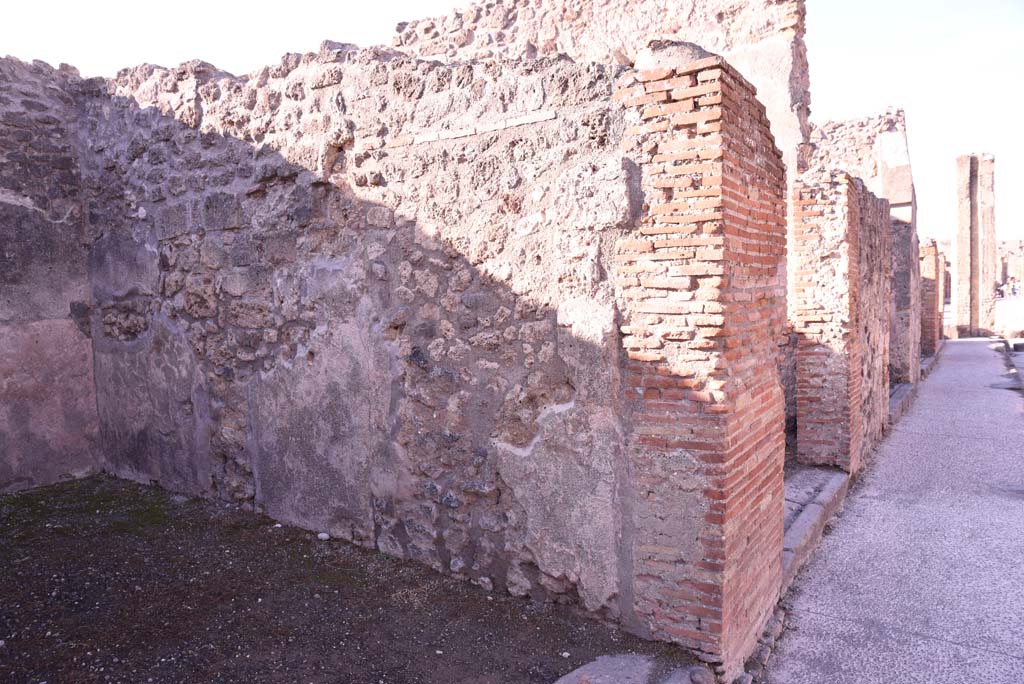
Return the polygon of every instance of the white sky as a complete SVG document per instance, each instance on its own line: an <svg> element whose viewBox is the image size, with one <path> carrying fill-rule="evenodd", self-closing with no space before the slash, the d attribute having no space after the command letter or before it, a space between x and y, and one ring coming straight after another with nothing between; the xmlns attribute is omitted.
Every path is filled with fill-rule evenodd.
<svg viewBox="0 0 1024 684"><path fill-rule="evenodd" d="M996 155L997 230L1001 238L1024 239L1024 139L1020 132L1024 100L1024 0L859 0L855 2L807 0L813 121L865 116L895 105L906 110L922 234L947 239L955 229L955 156L986 151ZM115 1L93 2L55 0L50 2L11 2L0 25L0 54L76 65L85 76L112 75L121 67L147 62L170 66L198 57L238 75L277 61L283 53L314 51L324 38L363 45L389 44L397 21L438 15L468 3L464 0L389 0L378 5L350 1L275 3L272 10L257 2L244 3L189 0L160 3Z"/></svg>

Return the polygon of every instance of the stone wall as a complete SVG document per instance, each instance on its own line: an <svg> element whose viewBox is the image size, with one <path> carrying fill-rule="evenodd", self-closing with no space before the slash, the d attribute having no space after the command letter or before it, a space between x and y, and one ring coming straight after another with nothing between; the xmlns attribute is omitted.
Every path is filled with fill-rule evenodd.
<svg viewBox="0 0 1024 684"><path fill-rule="evenodd" d="M995 234L994 195L994 158L990 155L970 155L957 158L957 175L958 229L954 247L953 302L957 332L960 337L990 335L995 327L995 289L997 278L997 251Z"/></svg>
<svg viewBox="0 0 1024 684"><path fill-rule="evenodd" d="M321 54L289 56L279 65L239 80L198 62L173 70L142 67L124 72L88 97L86 136L96 159L90 171L110 226L94 247L96 369L104 441L111 469L126 477L156 480L171 488L249 502L273 516L522 595L578 598L586 608L619 617L630 612L617 542L629 484L621 451L630 416L623 408L612 273L615 245L641 210L634 169L618 149L624 125L622 108L610 100L616 69L551 60L516 65L437 65L396 55L329 46Z"/></svg>
<svg viewBox="0 0 1024 684"><path fill-rule="evenodd" d="M795 253L791 256L796 280L795 329L798 340L796 358L797 388L797 457L800 462L816 465L835 465L854 473L863 466L863 457L880 440L887 418L888 395L889 273L890 253L888 205L868 191L861 181L844 172L816 169L803 174L794 189Z"/></svg>
<svg viewBox="0 0 1024 684"><path fill-rule="evenodd" d="M60 73L41 63L30 64L0 59L0 307L0 492L49 483L64 477L82 475L98 467L98 456L95 447L97 426L91 345L86 318L90 299L86 268L86 206L82 197L75 142L71 130L74 120L73 101L63 85L72 72Z"/></svg>
<svg viewBox="0 0 1024 684"><path fill-rule="evenodd" d="M918 241L916 229L916 201L907 138L905 116L903 110L890 110L882 114L848 121L830 122L814 127L811 136L811 165L842 170L862 180L873 194L888 201L893 222L890 252L893 260L890 271L893 279L889 307L891 381L917 383L920 371L919 345L920 327L920 283Z"/></svg>
<svg viewBox="0 0 1024 684"><path fill-rule="evenodd" d="M779 595L782 527L782 396L772 343L784 321L784 170L762 107L749 84L721 59L690 45L658 44L645 71L560 59L444 65L384 50L325 44L319 53L287 56L277 65L238 79L204 63L128 69L109 81L49 73L74 107L81 218L82 327L92 338L103 466L121 476L240 502L276 517L521 596L579 603L642 634L695 647L730 677L739 673Z"/></svg>
<svg viewBox="0 0 1024 684"><path fill-rule="evenodd" d="M828 168L843 169L855 177L861 178L872 193L889 201L893 218L916 225L916 201L907 138L904 110L889 110L882 114L852 120L827 122L812 128L810 139L810 165Z"/></svg>
<svg viewBox="0 0 1024 684"><path fill-rule="evenodd" d="M945 267L945 256L941 253L935 240L925 240L920 247L921 303L922 312L921 319L921 352L923 356L932 356L937 352L942 335L944 313Z"/></svg>
<svg viewBox="0 0 1024 684"><path fill-rule="evenodd" d="M500 0L474 4L447 16L399 24L394 43L399 49L432 59L457 60L534 57L562 53L582 61L632 64L650 39L688 40L722 55L756 87L759 99L765 104L772 130L791 176L804 169L803 146L808 141L810 96L808 63L804 40L806 11L804 0L689 0L672 4L661 0L610 0L582 3L569 0Z"/></svg>
<svg viewBox="0 0 1024 684"><path fill-rule="evenodd" d="M921 341L921 295L920 252L917 232L914 224L892 219L892 257L890 319L890 382L895 383L905 383L916 384L920 379Z"/></svg>
<svg viewBox="0 0 1024 684"><path fill-rule="evenodd" d="M891 294L893 277L892 268L891 210L887 201L876 196L858 182L854 182L860 230L860 255L858 292L857 331L862 342L861 363L862 466L876 445L880 442L889 423L890 371L890 313L888 305L892 298Z"/></svg>
<svg viewBox="0 0 1024 684"><path fill-rule="evenodd" d="M689 0L673 3L662 0L607 0L581 3L570 0L499 0L472 4L447 16L399 24L394 43L399 49L431 59L458 60L535 57L562 53L583 61L632 64L651 39L689 40L722 55L756 87L759 100L765 104L774 137L783 154L789 183L807 167L808 142L811 130L809 74L805 41L805 0ZM791 434L796 422L795 384L795 339L788 325L776 334L779 369L786 392L787 420ZM790 239L787 251L795 250Z"/></svg>

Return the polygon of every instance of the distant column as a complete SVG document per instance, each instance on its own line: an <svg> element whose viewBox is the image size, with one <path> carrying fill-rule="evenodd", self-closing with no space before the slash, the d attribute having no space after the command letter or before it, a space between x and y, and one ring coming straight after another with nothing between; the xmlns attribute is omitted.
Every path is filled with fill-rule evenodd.
<svg viewBox="0 0 1024 684"><path fill-rule="evenodd" d="M997 253L995 235L994 196L994 157L988 154L960 156L957 161L958 185L958 232L955 247L953 286L953 302L957 332L960 337L987 335L994 330L995 289L997 277Z"/></svg>

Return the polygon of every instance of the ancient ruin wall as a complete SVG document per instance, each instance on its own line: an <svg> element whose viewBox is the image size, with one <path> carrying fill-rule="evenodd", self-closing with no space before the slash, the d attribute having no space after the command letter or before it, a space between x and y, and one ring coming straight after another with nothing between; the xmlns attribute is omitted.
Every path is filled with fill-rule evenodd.
<svg viewBox="0 0 1024 684"><path fill-rule="evenodd" d="M851 120L824 123L813 127L810 136L810 165L845 170L851 175L862 179L873 194L889 201L893 218L912 223L916 222L916 200L907 137L905 116L903 110L890 110L882 114Z"/></svg>
<svg viewBox="0 0 1024 684"><path fill-rule="evenodd" d="M73 100L64 87L67 75L40 63L31 65L7 59L0 62L0 309L0 492L49 483L65 477L81 475L97 468L96 436L97 428L91 345L84 317L90 297L87 277L85 215L89 208L83 201L72 127L74 120Z"/></svg>
<svg viewBox="0 0 1024 684"><path fill-rule="evenodd" d="M688 0L679 3L662 0L607 0L603 2L578 2L571 0L502 0L475 4L446 16L400 24L394 43L399 49L432 59L455 60L532 57L562 53L581 61L633 64L639 51L653 38L691 41L722 55L757 88L759 100L764 103L774 135L791 177L803 169L802 148L809 135L809 75L805 42L805 5L803 0L758 0L754 3L737 0Z"/></svg>
<svg viewBox="0 0 1024 684"><path fill-rule="evenodd" d="M794 189L794 233L797 250L790 258L795 270L795 313L797 393L797 458L805 464L836 465L854 473L863 466L863 456L876 445L884 429L888 402L888 273L889 259L888 203L874 197L861 181L843 172L812 170L802 176Z"/></svg>
<svg viewBox="0 0 1024 684"><path fill-rule="evenodd" d="M814 127L811 137L811 165L842 170L863 180L869 190L878 197L888 200L893 223L892 234L892 299L888 306L890 313L890 359L893 382L916 382L919 377L920 287L918 240L916 230L916 200L907 140L905 116L903 110L890 110L880 115L839 122L830 122Z"/></svg>
<svg viewBox="0 0 1024 684"><path fill-rule="evenodd" d="M782 397L769 340L783 322L784 172L765 114L749 85L717 56L690 63L699 49L663 46L671 66L621 76L621 67L577 64L563 59L447 66L380 51L326 44L319 54L290 55L278 66L238 79L197 61L172 70L146 66L124 71L112 82L53 75L74 98L83 218L91 297L75 307L92 338L104 467L123 476L243 502L284 519L521 595L577 601L639 632L699 648L729 676L738 673L778 595L782 520Z"/></svg>
<svg viewBox="0 0 1024 684"><path fill-rule="evenodd" d="M944 290L945 256L939 251L936 240L926 240L920 247L921 301L921 356L932 356L937 352L942 335L944 308L944 300L942 294Z"/></svg>
<svg viewBox="0 0 1024 684"><path fill-rule="evenodd" d="M855 178L852 187L856 187L860 256L858 294L857 328L861 343L861 391L862 441L861 464L881 440L889 421L891 321L888 304L891 300L892 278L891 210L887 201L874 195Z"/></svg>
<svg viewBox="0 0 1024 684"><path fill-rule="evenodd" d="M997 251L995 234L994 197L994 157L990 155L970 155L957 158L957 175L958 231L954 245L953 304L955 308L955 323L959 337L990 335L995 330L995 287L997 279Z"/></svg>
<svg viewBox="0 0 1024 684"><path fill-rule="evenodd" d="M792 306L795 312L794 329L797 336L796 366L797 436L797 457L802 463L838 465L852 471L861 449L862 425L860 418L861 383L860 366L861 341L856 333L860 257L857 206L850 187L852 180L844 174L810 172L803 175L794 189L794 227L796 250L790 259L794 268L796 301Z"/></svg>
<svg viewBox="0 0 1024 684"><path fill-rule="evenodd" d="M689 40L725 56L732 65L756 86L759 100L765 104L775 140L782 151L790 182L807 167L807 144L811 132L809 74L805 42L805 4L803 0L759 0L750 3L737 0L688 0L679 3L662 0L610 0L582 3L569 0L501 0L476 4L447 16L400 24L394 43L399 49L428 58L447 60L513 58L562 53L579 60L631 64L651 39ZM787 423L796 425L794 342L789 325L784 324L773 336L778 346L778 363L787 397ZM787 251L795 249L790 240Z"/></svg>
<svg viewBox="0 0 1024 684"><path fill-rule="evenodd" d="M87 94L88 141L96 158L89 175L111 221L94 247L96 370L104 438L112 470L129 477L154 479L171 488L248 501L277 517L522 595L578 597L587 609L630 613L619 550L628 485L621 448L629 414L621 409L619 349L611 282L615 243L640 210L632 169L619 151L624 112L610 98L615 69L551 60L506 67L430 64L405 57L329 46L319 55L293 56L246 79L231 78L200 62L172 70L145 67L129 70ZM695 493L678 501L684 510L699 510Z"/></svg>
<svg viewBox="0 0 1024 684"><path fill-rule="evenodd" d="M890 382L915 384L920 380L921 340L921 296L920 251L916 227L912 224L894 218L891 231L892 239L891 301L890 306Z"/></svg>
<svg viewBox="0 0 1024 684"><path fill-rule="evenodd" d="M196 61L172 70L142 65L108 82L45 70L38 87L57 94L76 125L12 136L32 143L39 198L62 201L60 237L74 236L81 257L59 266L77 278L73 307L83 340L91 336L103 466L117 474L184 491L240 501L269 514L520 595L578 602L638 632L698 648L729 677L738 674L779 594L782 528L782 394L770 343L784 320L784 170L752 86L722 60L691 46L660 45L646 72L553 59L514 63L441 65L383 51L328 44L317 54L287 56L279 65L239 79ZM16 379L43 391L59 380L37 365ZM67 197L46 184L66 178L53 170L71 168ZM65 420L59 427L78 439L77 422ZM23 263L49 253L32 244ZM50 154L40 138L62 143Z"/></svg>

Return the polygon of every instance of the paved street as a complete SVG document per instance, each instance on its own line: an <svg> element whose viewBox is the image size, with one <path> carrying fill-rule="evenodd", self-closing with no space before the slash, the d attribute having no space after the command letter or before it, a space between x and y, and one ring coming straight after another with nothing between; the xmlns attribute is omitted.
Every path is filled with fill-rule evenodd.
<svg viewBox="0 0 1024 684"><path fill-rule="evenodd" d="M991 349L989 340L948 341L936 369L921 386L919 399L878 450L862 482L852 489L844 512L798 580L791 595L790 625L770 663L767 681L773 684L848 683L1018 683L1024 680L1024 401L1018 393L1003 388L1008 384L1003 358Z"/></svg>

